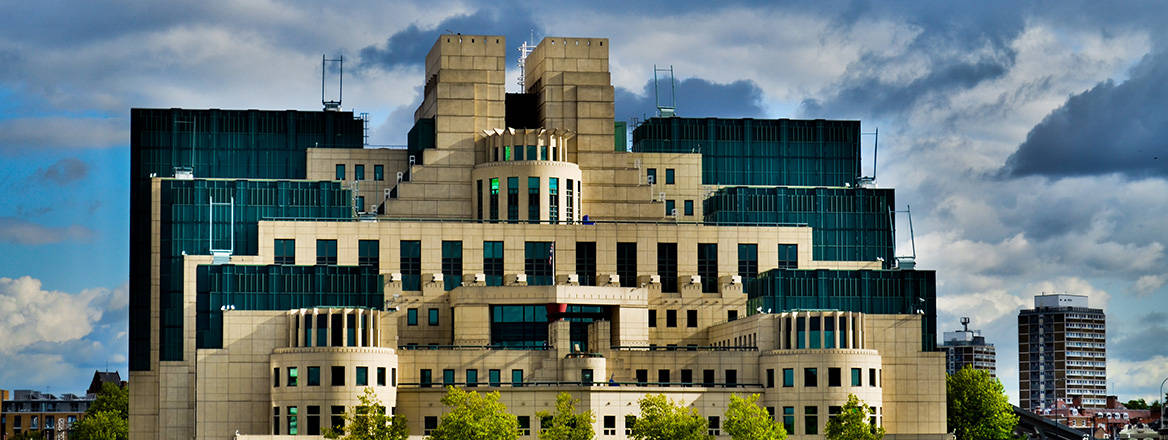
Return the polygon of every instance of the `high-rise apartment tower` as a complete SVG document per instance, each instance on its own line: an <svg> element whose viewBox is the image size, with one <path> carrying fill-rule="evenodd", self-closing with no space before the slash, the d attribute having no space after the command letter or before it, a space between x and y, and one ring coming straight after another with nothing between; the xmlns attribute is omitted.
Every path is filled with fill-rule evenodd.
<svg viewBox="0 0 1168 440"><path fill-rule="evenodd" d="M1036 412L1055 407L1058 402L1070 405L1078 396L1083 407L1097 408L1106 406L1106 322L1103 310L1088 308L1088 296L1065 294L1045 294L1035 296L1033 309L1020 310L1018 319L1020 407Z"/></svg>

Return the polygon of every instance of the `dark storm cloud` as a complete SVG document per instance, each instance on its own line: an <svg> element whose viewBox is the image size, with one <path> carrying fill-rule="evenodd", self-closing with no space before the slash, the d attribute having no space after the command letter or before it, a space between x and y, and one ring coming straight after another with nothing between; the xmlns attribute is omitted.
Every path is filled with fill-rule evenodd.
<svg viewBox="0 0 1168 440"><path fill-rule="evenodd" d="M36 177L42 179L50 181L59 185L65 185L79 180L85 177L88 173L89 169L89 165L79 159L73 158L65 158L59 160L46 168L37 171Z"/></svg>
<svg viewBox="0 0 1168 440"><path fill-rule="evenodd" d="M376 66L388 70L401 66L420 65L424 63L427 54L434 44L439 35L447 33L460 33L466 35L505 35L508 48L517 47L522 41L529 40L533 30L537 41L543 37L541 27L534 23L530 14L521 10L505 11L498 9L481 9L472 14L451 16L433 27L423 29L414 24L390 36L383 45L371 45L360 50L360 67ZM506 53L509 60L519 56L510 50Z"/></svg>
<svg viewBox="0 0 1168 440"><path fill-rule="evenodd" d="M1001 171L1007 177L1040 176L1055 178L1116 173L1131 178L1168 176L1168 112L1164 111L1168 96L1168 51L1147 55L1131 72L1129 79L1118 84L1112 80L1104 81L1087 91L1070 97L1063 106L1056 109L1030 131L1026 139L1008 159Z"/></svg>
<svg viewBox="0 0 1168 440"><path fill-rule="evenodd" d="M763 115L763 91L751 80L740 80L726 84L715 83L699 78L689 78L676 83L676 102L678 115L688 117L758 117ZM649 80L639 96L631 91L623 88L615 88L615 116L617 120L627 120L634 117L640 118L657 114L653 80ZM668 103L669 87L667 82L660 82L658 88L663 103Z"/></svg>
<svg viewBox="0 0 1168 440"><path fill-rule="evenodd" d="M1164 354L1163 345L1163 339L1168 333L1168 327L1165 323L1168 319L1168 314L1161 312L1152 312L1142 316L1139 320L1139 325L1132 327L1137 330L1119 337L1109 348L1109 352L1114 356L1120 359L1131 360L1146 360Z"/></svg>

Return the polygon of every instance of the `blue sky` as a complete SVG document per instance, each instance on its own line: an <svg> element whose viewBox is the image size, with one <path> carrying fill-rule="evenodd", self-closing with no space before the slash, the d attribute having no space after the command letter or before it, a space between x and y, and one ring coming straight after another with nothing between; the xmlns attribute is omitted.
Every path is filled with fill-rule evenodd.
<svg viewBox="0 0 1168 440"><path fill-rule="evenodd" d="M319 55L346 55L344 107L370 113L372 144L403 144L423 85L422 57L440 32L503 34L514 47L530 34L609 37L618 118L652 114L652 65L672 65L678 74L678 113L684 116L862 119L865 131L880 128L879 186L898 188L897 202L912 205L919 267L938 270L940 332L959 328L958 317L969 316L998 347L1000 375L1012 399L1017 397L1016 313L1038 292L1063 291L1086 294L1109 314L1109 383L1120 398L1154 398L1158 384L1168 373L1168 286L1168 112L1166 4L1154 2L983 2L960 4L923 1L874 2L854 1L803 3L743 2L579 2L575 3L357 2L338 5L312 2L86 2L16 2L0 20L0 183L6 190L0 208L0 334L0 387L80 392L95 368L125 370L128 215L128 115L130 107L319 109Z"/></svg>

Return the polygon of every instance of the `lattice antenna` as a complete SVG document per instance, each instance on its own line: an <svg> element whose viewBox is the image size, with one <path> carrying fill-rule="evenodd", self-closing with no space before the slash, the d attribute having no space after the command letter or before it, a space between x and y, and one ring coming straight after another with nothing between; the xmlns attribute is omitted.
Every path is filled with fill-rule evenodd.
<svg viewBox="0 0 1168 440"><path fill-rule="evenodd" d="M525 76L525 64L526 60L535 47L534 42L534 29L530 29L529 40L524 41L518 48L520 55L517 62L517 66L519 71L519 75L517 81L520 93L526 93Z"/></svg>
<svg viewBox="0 0 1168 440"><path fill-rule="evenodd" d="M654 66L654 94L656 106L658 112L658 116L663 117L671 117L675 116L676 111L675 80L673 66L671 65L667 68ZM659 73L663 75L666 71L669 75L669 99L667 103L663 103L660 89L659 78Z"/></svg>
<svg viewBox="0 0 1168 440"><path fill-rule="evenodd" d="M341 103L343 95L343 55L339 55L336 59L329 59L326 55L322 55L321 92L323 106L325 111L339 111L341 108ZM338 66L338 92L336 100L326 100L326 68L328 63L336 63Z"/></svg>

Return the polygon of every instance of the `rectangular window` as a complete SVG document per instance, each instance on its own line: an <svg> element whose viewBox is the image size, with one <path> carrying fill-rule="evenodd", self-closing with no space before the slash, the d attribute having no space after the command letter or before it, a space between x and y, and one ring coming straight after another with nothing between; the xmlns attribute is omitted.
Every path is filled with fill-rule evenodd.
<svg viewBox="0 0 1168 440"><path fill-rule="evenodd" d="M483 182L480 178L477 182L476 190L477 196L477 204L476 202L477 213L476 218L480 220L484 219L483 214Z"/></svg>
<svg viewBox="0 0 1168 440"><path fill-rule="evenodd" d="M414 326L418 325L418 308L409 308L407 311L407 325Z"/></svg>
<svg viewBox="0 0 1168 440"><path fill-rule="evenodd" d="M489 181L489 219L493 221L499 219L499 189L500 183L498 178L491 178Z"/></svg>
<svg viewBox="0 0 1168 440"><path fill-rule="evenodd" d="M592 386L594 383L594 369L581 369L581 386Z"/></svg>
<svg viewBox="0 0 1168 440"><path fill-rule="evenodd" d="M504 264L503 241L484 241L484 245L483 262L486 286L501 286L503 281Z"/></svg>
<svg viewBox="0 0 1168 440"><path fill-rule="evenodd" d="M806 319L803 317L796 317L796 333L797 337L796 342L796 349L802 349L806 348Z"/></svg>
<svg viewBox="0 0 1168 440"><path fill-rule="evenodd" d="M515 160L520 161L526 160L525 159L525 148L522 146L515 146L514 148L515 156Z"/></svg>
<svg viewBox="0 0 1168 440"><path fill-rule="evenodd" d="M672 199L667 199L669 200L665 200L665 216L674 216L677 214L676 209L676 201Z"/></svg>
<svg viewBox="0 0 1168 440"><path fill-rule="evenodd" d="M462 285L463 270L462 257L462 241L442 241L442 270L444 286L444 290L448 291Z"/></svg>
<svg viewBox="0 0 1168 440"><path fill-rule="evenodd" d="M814 316L809 319L810 336L809 348L815 349L819 349L821 345L821 317Z"/></svg>
<svg viewBox="0 0 1168 440"><path fill-rule="evenodd" d="M294 387L298 386L298 367L287 367L287 378L286 383L288 387Z"/></svg>
<svg viewBox="0 0 1168 440"><path fill-rule="evenodd" d="M335 180L345 180L345 176L346 172L345 168L345 164L335 164Z"/></svg>
<svg viewBox="0 0 1168 440"><path fill-rule="evenodd" d="M617 259L616 257L617 273L621 287L637 287L637 243L633 242L617 242Z"/></svg>
<svg viewBox="0 0 1168 440"><path fill-rule="evenodd" d="M670 382L670 370L666 369L658 369L658 385L663 386L668 386Z"/></svg>
<svg viewBox="0 0 1168 440"><path fill-rule="evenodd" d="M368 386L368 367L358 366L360 367L356 367L355 374L355 386Z"/></svg>
<svg viewBox="0 0 1168 440"><path fill-rule="evenodd" d="M682 369L680 373L680 380L683 386L688 386L693 384L693 379L692 370L688 369Z"/></svg>
<svg viewBox="0 0 1168 440"><path fill-rule="evenodd" d="M727 387L735 387L737 384L737 370L731 369L725 371L725 381Z"/></svg>
<svg viewBox="0 0 1168 440"><path fill-rule="evenodd" d="M528 177L527 185L528 191L528 217L529 223L539 223L540 219L540 177Z"/></svg>
<svg viewBox="0 0 1168 440"><path fill-rule="evenodd" d="M308 366L307 369L307 386L320 386L320 366Z"/></svg>
<svg viewBox="0 0 1168 440"><path fill-rule="evenodd" d="M671 293L679 293L678 286L677 257L677 243L658 243L657 249L658 253L658 260L657 271L661 280L662 292Z"/></svg>
<svg viewBox="0 0 1168 440"><path fill-rule="evenodd" d="M783 423L785 431L794 435L795 431L795 416L794 407L787 406L789 407L783 407Z"/></svg>
<svg viewBox="0 0 1168 440"><path fill-rule="evenodd" d="M666 310L666 327L672 328L677 327L677 310Z"/></svg>
<svg viewBox="0 0 1168 440"><path fill-rule="evenodd" d="M552 242L525 242L525 272L527 276L527 283L532 286L541 285L553 285L554 281L553 277L554 247Z"/></svg>
<svg viewBox="0 0 1168 440"><path fill-rule="evenodd" d="M665 171L665 184L674 184L675 182L675 170L672 168L667 168Z"/></svg>
<svg viewBox="0 0 1168 440"><path fill-rule="evenodd" d="M421 291L421 242L417 240L402 240L400 243L400 270L402 277L402 290L407 291Z"/></svg>
<svg viewBox="0 0 1168 440"><path fill-rule="evenodd" d="M540 160L548 160L548 147L546 146L540 146L539 149L539 154Z"/></svg>
<svg viewBox="0 0 1168 440"><path fill-rule="evenodd" d="M574 206L575 190L574 179L566 179L565 204L565 220L569 223L573 223L575 218Z"/></svg>
<svg viewBox="0 0 1168 440"><path fill-rule="evenodd" d="M356 164L354 171L354 180L365 180L365 168L363 164Z"/></svg>
<svg viewBox="0 0 1168 440"><path fill-rule="evenodd" d="M345 366L331 366L330 372L331 386L345 386Z"/></svg>
<svg viewBox="0 0 1168 440"><path fill-rule="evenodd" d="M298 408L294 406L291 406L287 408L288 417L287 424L287 431L288 435L299 435L298 414Z"/></svg>
<svg viewBox="0 0 1168 440"><path fill-rule="evenodd" d="M295 265L295 239L275 239L274 244L274 264L281 265Z"/></svg>
<svg viewBox="0 0 1168 440"><path fill-rule="evenodd" d="M805 387L817 387L817 368L804 368L804 381Z"/></svg>
<svg viewBox="0 0 1168 440"><path fill-rule="evenodd" d="M519 218L519 192L518 177L507 177L507 209L508 221L512 223L518 222Z"/></svg>
<svg viewBox="0 0 1168 440"><path fill-rule="evenodd" d="M356 196L354 206L357 212L366 212L365 201L365 196Z"/></svg>
<svg viewBox="0 0 1168 440"><path fill-rule="evenodd" d="M694 200L685 200L683 205L684 207L684 216L694 216Z"/></svg>
<svg viewBox="0 0 1168 440"><path fill-rule="evenodd" d="M837 367L829 367L829 387L838 387L842 386L841 369Z"/></svg>
<svg viewBox="0 0 1168 440"><path fill-rule="evenodd" d="M531 432L530 420L530 416L518 416L517 418L520 436L529 436Z"/></svg>
<svg viewBox="0 0 1168 440"><path fill-rule="evenodd" d="M697 252L698 274L701 278L703 293L718 293L718 257L717 244L713 243L698 243Z"/></svg>
<svg viewBox="0 0 1168 440"><path fill-rule="evenodd" d="M719 416L708 416L708 435L713 436L720 436L720 423Z"/></svg>
<svg viewBox="0 0 1168 440"><path fill-rule="evenodd" d="M596 242L576 242L576 272L579 279L579 284L583 286L596 286Z"/></svg>
<svg viewBox="0 0 1168 440"><path fill-rule="evenodd" d="M384 166L377 163L374 167L374 181L384 181Z"/></svg>
<svg viewBox="0 0 1168 440"><path fill-rule="evenodd" d="M273 368L273 387L277 387L276 388L280 387L280 379L281 373L280 368L276 367L278 368Z"/></svg>
<svg viewBox="0 0 1168 440"><path fill-rule="evenodd" d="M786 368L782 370L783 376L783 387L794 387L794 369L790 368Z"/></svg>
<svg viewBox="0 0 1168 440"><path fill-rule="evenodd" d="M656 183L656 168L647 168L647 183L651 185Z"/></svg>
<svg viewBox="0 0 1168 440"><path fill-rule="evenodd" d="M738 319L738 311L736 310L728 310L727 313L727 321L734 321Z"/></svg>
<svg viewBox="0 0 1168 440"><path fill-rule="evenodd" d="M331 421L330 425L334 431L341 431L344 426L344 417L345 407L341 405L330 405Z"/></svg>
<svg viewBox="0 0 1168 440"><path fill-rule="evenodd" d="M527 145L526 148L526 156L527 160L537 160L537 147L533 145Z"/></svg>
<svg viewBox="0 0 1168 440"><path fill-rule="evenodd" d="M805 406L805 435L818 435L818 427L817 406Z"/></svg>
<svg viewBox="0 0 1168 440"><path fill-rule="evenodd" d="M624 431L626 436L630 436L632 434L632 430L636 422L636 416L626 415L624 418L624 426L625 430Z"/></svg>
<svg viewBox="0 0 1168 440"><path fill-rule="evenodd" d="M715 371L711 369L703 370L703 387L710 387L714 386L715 382Z"/></svg>
<svg viewBox="0 0 1168 440"><path fill-rule="evenodd" d="M603 418L603 429L602 433L606 436L616 436L616 422L615 424L616 417L612 415L604 415Z"/></svg>
<svg viewBox="0 0 1168 440"><path fill-rule="evenodd" d="M376 373L377 375L376 380L377 386L387 386L387 376L385 367L377 367Z"/></svg>
<svg viewBox="0 0 1168 440"><path fill-rule="evenodd" d="M749 285L749 281L757 278L758 269L757 244L740 244L738 246L738 273L744 287Z"/></svg>
<svg viewBox="0 0 1168 440"><path fill-rule="evenodd" d="M512 387L519 387L523 386L523 369L512 369Z"/></svg>
<svg viewBox="0 0 1168 440"><path fill-rule="evenodd" d="M697 310L686 310L687 320L687 328L694 328L698 327L698 315Z"/></svg>
<svg viewBox="0 0 1168 440"><path fill-rule="evenodd" d="M466 387L477 387L478 379L477 373L477 369L468 369L465 371L466 381Z"/></svg>
<svg viewBox="0 0 1168 440"><path fill-rule="evenodd" d="M549 206L548 217L549 223L555 224L559 222L559 178L550 177L549 180Z"/></svg>
<svg viewBox="0 0 1168 440"><path fill-rule="evenodd" d="M856 387L862 386L862 373L860 368L851 368L851 386Z"/></svg>
<svg viewBox="0 0 1168 440"><path fill-rule="evenodd" d="M654 309L650 309L648 312L648 327L653 328L657 327L657 311Z"/></svg>
<svg viewBox="0 0 1168 440"><path fill-rule="evenodd" d="M307 418L306 435L320 435L320 406L307 406Z"/></svg>
<svg viewBox="0 0 1168 440"><path fill-rule="evenodd" d="M637 369L635 371L636 381L638 386L646 386L648 382L648 369Z"/></svg>
<svg viewBox="0 0 1168 440"><path fill-rule="evenodd" d="M423 435L429 436L437 429L438 425L438 416L424 416L424 428Z"/></svg>
<svg viewBox="0 0 1168 440"><path fill-rule="evenodd" d="M797 269L798 267L797 244L778 244L778 263L777 268L782 269Z"/></svg>
<svg viewBox="0 0 1168 440"><path fill-rule="evenodd" d="M443 369L443 386L450 386L454 385L455 379L455 370L451 369Z"/></svg>
<svg viewBox="0 0 1168 440"><path fill-rule="evenodd" d="M501 371L498 369L490 369L488 372L488 382L489 386L493 387L497 387L501 386Z"/></svg>
<svg viewBox="0 0 1168 440"><path fill-rule="evenodd" d="M317 239L317 265L337 265L337 240L325 240Z"/></svg>
<svg viewBox="0 0 1168 440"><path fill-rule="evenodd" d="M397 368L395 367L390 369L390 386L392 386L396 387L398 385L397 382Z"/></svg>
<svg viewBox="0 0 1168 440"><path fill-rule="evenodd" d="M766 369L766 388L773 388L775 384L775 369Z"/></svg>
<svg viewBox="0 0 1168 440"><path fill-rule="evenodd" d="M373 267L375 268L379 267L379 240L359 240L358 255L359 256L358 263L361 266Z"/></svg>
<svg viewBox="0 0 1168 440"><path fill-rule="evenodd" d="M504 146L503 149L503 160L506 161L511 161L512 159L512 150L510 146Z"/></svg>
<svg viewBox="0 0 1168 440"><path fill-rule="evenodd" d="M868 386L873 387L877 386L876 369L870 368L869 370L868 368L869 375L869 379Z"/></svg>
<svg viewBox="0 0 1168 440"><path fill-rule="evenodd" d="M432 383L432 371L429 369L420 369L419 382L421 387L430 387Z"/></svg>
<svg viewBox="0 0 1168 440"><path fill-rule="evenodd" d="M428 311L428 325L433 326L439 326L439 309L435 308L429 308Z"/></svg>
<svg viewBox="0 0 1168 440"><path fill-rule="evenodd" d="M280 407L273 407L273 435L280 435L281 418L280 417ZM20 427L18 423L16 427ZM19 420L19 418L16 419Z"/></svg>
<svg viewBox="0 0 1168 440"><path fill-rule="evenodd" d="M836 321L834 317L823 317L824 335L824 348L835 348L835 338L836 340L835 325Z"/></svg>

